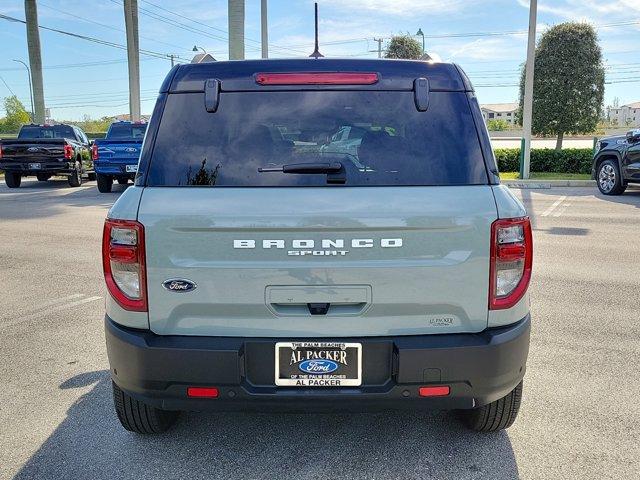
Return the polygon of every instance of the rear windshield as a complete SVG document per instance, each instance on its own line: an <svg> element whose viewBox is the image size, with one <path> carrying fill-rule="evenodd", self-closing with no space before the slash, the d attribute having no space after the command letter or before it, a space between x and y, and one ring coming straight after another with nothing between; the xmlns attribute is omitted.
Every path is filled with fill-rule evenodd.
<svg viewBox="0 0 640 480"><path fill-rule="evenodd" d="M142 140L144 136L147 126L146 124L142 124L130 125L126 124L124 125L112 125L110 129L106 138L111 139L129 139L129 138Z"/></svg>
<svg viewBox="0 0 640 480"><path fill-rule="evenodd" d="M56 125L54 126L26 126L22 127L17 138L22 139L54 138L67 138L74 139L75 137L73 130L70 126L60 125Z"/></svg>
<svg viewBox="0 0 640 480"><path fill-rule="evenodd" d="M258 172L260 168L309 163L343 165L346 178L344 186L442 185L488 184L488 180L477 134L466 95L461 92L431 92L428 112L418 112L415 106L413 91L272 91L222 93L217 113L206 112L202 93L184 93L168 95L148 171L147 186L220 186L243 187L296 186L323 186L329 183L327 173Z"/></svg>

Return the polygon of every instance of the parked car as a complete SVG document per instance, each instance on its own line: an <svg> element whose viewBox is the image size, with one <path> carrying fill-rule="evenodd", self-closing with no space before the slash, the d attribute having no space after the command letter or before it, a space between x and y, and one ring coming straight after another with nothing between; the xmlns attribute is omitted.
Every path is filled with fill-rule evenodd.
<svg viewBox="0 0 640 480"><path fill-rule="evenodd" d="M147 123L121 121L111 124L104 139L99 139L94 142L92 149L92 155L96 170L98 190L103 193L111 192L114 180L125 185L134 178L137 171L140 150L147 127Z"/></svg>
<svg viewBox="0 0 640 480"><path fill-rule="evenodd" d="M625 191L629 183L640 183L640 128L629 131L625 136L614 136L601 139L596 145L592 170L592 177L596 180L600 192L606 195L620 195Z"/></svg>
<svg viewBox="0 0 640 480"><path fill-rule="evenodd" d="M175 66L164 81L147 131L135 183L112 205L105 223L102 255L107 290L105 325L115 409L124 428L142 434L167 430L182 410L279 410L334 411L385 409L459 409L472 430L494 431L509 427L518 415L529 345L530 320L528 288L532 269L532 228L522 203L499 180L495 160L473 87L455 64L392 60L301 59L221 62ZM351 144L330 153L312 139L327 139L345 125L370 125L354 155Z"/></svg>
<svg viewBox="0 0 640 480"><path fill-rule="evenodd" d="M6 139L0 140L0 170L4 170L6 185L10 188L20 188L22 177L36 176L39 181L46 181L53 176L66 176L71 187L81 186L84 175L91 180L95 179L94 175L93 164L90 153L90 142L83 131L77 126L63 124L51 125L41 125L32 124L21 127L17 139Z"/></svg>

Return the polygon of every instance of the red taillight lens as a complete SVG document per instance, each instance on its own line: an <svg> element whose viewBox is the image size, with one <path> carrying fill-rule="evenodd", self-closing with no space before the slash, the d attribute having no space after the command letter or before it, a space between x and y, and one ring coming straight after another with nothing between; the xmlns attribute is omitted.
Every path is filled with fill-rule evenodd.
<svg viewBox="0 0 640 480"><path fill-rule="evenodd" d="M92 151L92 158L93 160L97 160L99 158L98 149L98 145L96 145L95 142L92 146L91 153Z"/></svg>
<svg viewBox="0 0 640 480"><path fill-rule="evenodd" d="M187 393L188 397L199 398L217 398L219 394L218 388L212 387L187 387Z"/></svg>
<svg viewBox="0 0 640 480"><path fill-rule="evenodd" d="M338 85L366 85L375 84L378 80L378 73L344 72L318 72L296 73L259 73L255 76L257 84L266 85L290 85L313 84Z"/></svg>
<svg viewBox="0 0 640 480"><path fill-rule="evenodd" d="M422 397L447 396L450 392L450 386L425 386L419 388L419 395Z"/></svg>
<svg viewBox="0 0 640 480"><path fill-rule="evenodd" d="M2 158L2 146L0 143L0 158Z"/></svg>
<svg viewBox="0 0 640 480"><path fill-rule="evenodd" d="M71 159L73 155L73 149L71 145L64 145L64 158L67 159Z"/></svg>
<svg viewBox="0 0 640 480"><path fill-rule="evenodd" d="M144 227L139 222L107 219L104 226L103 235L103 265L106 284L109 292L119 305L126 310L135 311L147 311L146 280L146 272L144 242Z"/></svg>
<svg viewBox="0 0 640 480"><path fill-rule="evenodd" d="M528 217L496 220L492 225L491 235L490 284L489 308L493 310L510 308L520 300L526 292L530 281L532 268L533 248L531 225Z"/></svg>

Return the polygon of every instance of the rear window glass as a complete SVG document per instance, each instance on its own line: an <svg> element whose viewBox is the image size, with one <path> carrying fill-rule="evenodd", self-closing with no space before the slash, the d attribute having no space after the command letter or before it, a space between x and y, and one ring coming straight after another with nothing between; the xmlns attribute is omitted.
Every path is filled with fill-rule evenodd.
<svg viewBox="0 0 640 480"><path fill-rule="evenodd" d="M141 124L139 125L115 125L111 126L107 136L108 139L128 139L130 138L143 140L147 125L145 124Z"/></svg>
<svg viewBox="0 0 640 480"><path fill-rule="evenodd" d="M43 127L39 126L26 126L22 127L17 138L24 139L53 138L65 138L74 139L75 135L72 128L69 126L56 125L56 126Z"/></svg>
<svg viewBox="0 0 640 480"><path fill-rule="evenodd" d="M272 91L222 93L217 113L206 112L202 93L169 94L165 106L148 171L147 186L226 186L241 187L296 186L327 186L327 173L302 173L258 172L259 168L308 163L341 163L346 173L345 186L440 185L488 184L488 180L478 138L466 96L463 92L431 92L428 112L417 112L413 92L387 91Z"/></svg>

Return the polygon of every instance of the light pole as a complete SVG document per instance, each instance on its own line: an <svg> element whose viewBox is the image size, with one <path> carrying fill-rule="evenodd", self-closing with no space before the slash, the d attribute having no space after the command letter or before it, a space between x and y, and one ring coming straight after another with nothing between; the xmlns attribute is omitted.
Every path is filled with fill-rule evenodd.
<svg viewBox="0 0 640 480"><path fill-rule="evenodd" d="M28 73L29 84L30 96L31 109L30 114L30 119L33 124L33 118L34 112L33 110L34 106L33 95L32 86L31 73L29 68L27 64L21 60L13 59L13 61L17 62L23 65L26 69Z"/></svg>
<svg viewBox="0 0 640 480"><path fill-rule="evenodd" d="M207 51L202 47L200 47L196 45L195 44L192 50L194 52L198 52L198 50L203 50L201 51L205 54L207 54Z"/></svg>
<svg viewBox="0 0 640 480"><path fill-rule="evenodd" d="M420 27L416 34L416 36L421 36L422 38L422 53L424 56L425 50L425 37L423 32Z"/></svg>

